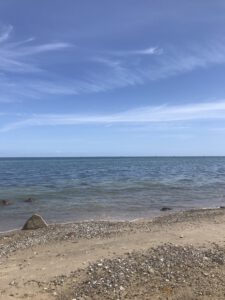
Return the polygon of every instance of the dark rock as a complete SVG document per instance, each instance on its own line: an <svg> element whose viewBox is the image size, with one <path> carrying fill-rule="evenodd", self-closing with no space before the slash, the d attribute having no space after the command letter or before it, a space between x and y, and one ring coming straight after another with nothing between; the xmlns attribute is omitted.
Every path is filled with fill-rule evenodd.
<svg viewBox="0 0 225 300"><path fill-rule="evenodd" d="M33 230L41 228L44 228L48 226L44 219L39 215L35 214L29 218L24 225L22 229L23 230Z"/></svg>
<svg viewBox="0 0 225 300"><path fill-rule="evenodd" d="M168 207L163 207L159 210L162 211L168 211L173 209L169 207Z"/></svg>
<svg viewBox="0 0 225 300"><path fill-rule="evenodd" d="M220 209L225 209L225 206L220 206Z"/></svg>
<svg viewBox="0 0 225 300"><path fill-rule="evenodd" d="M33 203L35 200L32 198L28 198L23 201L26 203Z"/></svg>
<svg viewBox="0 0 225 300"><path fill-rule="evenodd" d="M13 203L10 202L12 201L7 200L0 200L0 206L7 206Z"/></svg>

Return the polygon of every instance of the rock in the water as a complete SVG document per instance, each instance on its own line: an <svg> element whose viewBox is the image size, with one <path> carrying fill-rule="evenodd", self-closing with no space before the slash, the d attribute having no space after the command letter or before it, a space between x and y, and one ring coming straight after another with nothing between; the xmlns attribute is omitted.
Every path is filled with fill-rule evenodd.
<svg viewBox="0 0 225 300"><path fill-rule="evenodd" d="M27 220L22 229L23 230L33 230L46 227L48 226L46 222L44 220L40 215L35 214Z"/></svg>
<svg viewBox="0 0 225 300"><path fill-rule="evenodd" d="M12 203L8 200L0 200L0 206L6 206L11 204Z"/></svg>
<svg viewBox="0 0 225 300"><path fill-rule="evenodd" d="M26 203L33 203L35 200L32 198L28 198L23 201Z"/></svg>
<svg viewBox="0 0 225 300"><path fill-rule="evenodd" d="M163 207L159 210L164 211L168 211L173 209L169 207L168 207Z"/></svg>

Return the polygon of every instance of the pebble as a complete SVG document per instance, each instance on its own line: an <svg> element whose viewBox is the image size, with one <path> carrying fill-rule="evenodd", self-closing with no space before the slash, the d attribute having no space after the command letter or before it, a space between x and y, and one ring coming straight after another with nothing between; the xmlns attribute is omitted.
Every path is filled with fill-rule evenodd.
<svg viewBox="0 0 225 300"><path fill-rule="evenodd" d="M182 246L169 244L165 244L144 252L131 252L126 255L112 259L105 259L89 265L78 273L70 275L75 278L72 284L72 291L73 299L106 299L122 299L121 294L128 295L126 299L133 299L129 296L131 283L139 280L142 284L143 291L148 288L150 293L154 294L157 289L162 289L170 285L174 287L179 287L183 285L191 285L197 282L202 282L202 285L197 285L193 286L193 291L197 300L197 295L216 292L223 279L217 272L225 262L225 249L216 245L211 249L207 250L195 248L191 246ZM16 251L48 243L68 240L75 241L79 239L106 238L119 235L127 232L136 231L150 232L155 226L190 221L202 218L213 218L218 215L224 215L224 210L219 209L217 210L196 210L172 214L156 218L152 221L148 223L122 222L87 222L59 225L50 225L46 228L39 229L35 231L16 231L6 235L0 234L0 257L7 257ZM55 279L52 284L56 286L64 286L65 278L60 277ZM80 282L77 278L79 274L84 275L84 280ZM50 288L45 287L44 290L52 292ZM225 281L223 284L225 294ZM100 294L99 298L94 297ZM183 238L183 234L178 237Z"/></svg>
<svg viewBox="0 0 225 300"><path fill-rule="evenodd" d="M95 221L89 222L82 222L78 223L50 225L47 227L29 231L16 231L6 235L0 233L0 258L4 256L5 257L8 255L13 253L18 250L22 250L27 248L31 248L37 245L43 245L50 242L55 242L68 240L77 242L78 239L108 238L113 236L117 236L126 232L130 232L136 229L146 231L146 226L139 224L131 222L123 222ZM1 240L4 240L7 239L7 243L1 243ZM34 252L34 256L39 253Z"/></svg>
<svg viewBox="0 0 225 300"><path fill-rule="evenodd" d="M221 248L216 245L210 249L206 249L196 248L192 246L182 246L169 244L165 244L144 252L134 252L112 259L106 259L90 264L86 269L82 271L84 278L83 282L72 282L72 288L75 299L82 299L133 299L134 297L130 290L134 283L138 282L144 295L149 294L149 300L160 287L160 290L168 288L168 284L174 287L192 286L197 300L196 295L211 293L216 289L216 282L221 283L221 276L215 275L215 270L220 268L220 263L225 259L225 248ZM215 281L205 283L203 278L211 278ZM225 293L225 279L222 286ZM140 293L137 289L138 285L134 285L137 293ZM212 278L210 272L213 268L213 276ZM71 275L77 278L75 273Z"/></svg>

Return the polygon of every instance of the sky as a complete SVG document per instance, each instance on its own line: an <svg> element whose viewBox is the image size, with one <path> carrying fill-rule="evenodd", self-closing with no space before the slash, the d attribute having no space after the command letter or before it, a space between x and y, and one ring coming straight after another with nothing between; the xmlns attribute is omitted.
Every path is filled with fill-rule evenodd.
<svg viewBox="0 0 225 300"><path fill-rule="evenodd" d="M225 155L225 0L169 0L141 0L75 0L40 0L36 1L24 0L0 0L0 157L65 156L140 156Z"/></svg>

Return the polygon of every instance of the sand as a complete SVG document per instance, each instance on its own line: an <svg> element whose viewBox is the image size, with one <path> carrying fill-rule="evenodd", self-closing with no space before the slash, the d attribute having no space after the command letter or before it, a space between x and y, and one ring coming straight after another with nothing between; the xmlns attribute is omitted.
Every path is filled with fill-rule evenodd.
<svg viewBox="0 0 225 300"><path fill-rule="evenodd" d="M51 225L47 228L33 231L23 231L19 230L0 234L0 299L32 299L36 300L57 299L174 299L225 299L225 209L208 209L165 214L152 220L139 220L132 222L91 222Z"/></svg>

